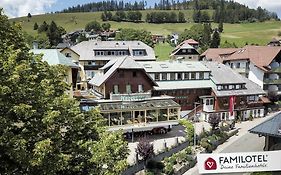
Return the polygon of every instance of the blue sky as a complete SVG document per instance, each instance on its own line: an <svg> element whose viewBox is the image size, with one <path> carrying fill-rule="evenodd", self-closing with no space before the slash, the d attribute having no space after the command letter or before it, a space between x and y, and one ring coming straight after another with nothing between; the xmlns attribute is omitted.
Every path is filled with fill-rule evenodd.
<svg viewBox="0 0 281 175"><path fill-rule="evenodd" d="M51 12L60 11L71 6L75 6L79 4L83 4L91 2L96 2L100 0L0 0L0 5L4 10L5 14L9 16L9 17L13 17L26 16L29 12L34 15L37 14L42 14L47 12ZM280 19L281 17L281 0L233 0L242 3L243 4L247 5L252 8L256 8L260 6L269 10L278 13ZM149 6L153 6L155 2L159 2L159 0L146 0ZM136 0L124 0L129 2L133 2Z"/></svg>

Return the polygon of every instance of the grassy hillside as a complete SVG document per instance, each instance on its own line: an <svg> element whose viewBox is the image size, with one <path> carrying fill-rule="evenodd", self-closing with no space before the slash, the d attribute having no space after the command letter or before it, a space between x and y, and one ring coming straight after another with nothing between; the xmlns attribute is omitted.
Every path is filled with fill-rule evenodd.
<svg viewBox="0 0 281 175"><path fill-rule="evenodd" d="M274 37L278 37L277 35L279 31L281 31L281 21L266 21L268 22L258 23L232 24L224 24L224 31L222 34L222 43L226 40L229 42L235 42L237 46L244 46L247 41L248 44L255 43L261 45L265 45L270 40ZM24 17L12 19L10 21L20 22L22 26L25 31L31 34L38 32L33 30L34 23L37 22L39 26L45 20L48 24L53 20L58 24L64 27L68 32L84 28L87 23L91 21L96 20L102 22L100 18L102 12L91 12L87 13L68 13L50 14L33 16L30 22L27 22L27 17ZM185 29L189 29L194 23L189 22L181 24L173 24L169 23L161 24L137 23L125 22L109 22L113 29L123 28L127 28L144 29L153 33L154 34L161 34L166 35L170 34L174 32L180 33ZM159 58L163 58L163 52L170 52L172 49L165 45L164 46L156 46L155 50L162 50L159 54ZM191 21L193 10L183 10L185 16L188 21ZM142 11L144 21L146 14L151 10L145 10L147 11ZM214 12L209 9L208 13L211 14ZM212 24L214 28L218 24Z"/></svg>
<svg viewBox="0 0 281 175"><path fill-rule="evenodd" d="M89 12L85 13L61 13L53 14L39 15L33 16L30 22L27 21L27 17L16 18L9 21L21 22L23 29L32 34L37 32L33 30L34 23L37 22L39 26L45 20L48 24L53 20L58 24L64 27L68 32L72 31L76 29L80 29L84 28L87 23L91 21L96 20L102 23L101 16L101 12ZM155 34L164 34L166 35L172 32L180 32L184 29L190 27L191 25L190 23L180 24L157 24L139 23L121 22L117 22L109 21L113 29L124 28L136 28L145 29ZM193 10L181 10L185 15L185 17L188 21L192 21ZM147 14L153 10L144 10L146 11L141 11L143 15L142 14L142 19L144 22ZM213 11L209 10L207 12L212 16ZM179 13L175 10L170 10L167 12L173 12Z"/></svg>

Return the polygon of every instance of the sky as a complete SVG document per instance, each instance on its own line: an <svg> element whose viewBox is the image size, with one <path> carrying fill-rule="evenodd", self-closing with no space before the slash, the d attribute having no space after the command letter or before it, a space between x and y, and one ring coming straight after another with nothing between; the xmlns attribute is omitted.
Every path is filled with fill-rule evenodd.
<svg viewBox="0 0 281 175"><path fill-rule="evenodd" d="M60 11L71 6L75 6L79 4L83 4L91 2L96 2L99 0L0 0L0 5L4 10L5 14L9 16L10 18L23 16L27 16L28 13L31 13L32 15L41 14L48 12L51 12ZM243 4L247 5L251 8L258 8L256 7L260 6L263 8L265 8L270 11L276 12L278 15L280 19L281 17L281 0L233 0ZM146 0L148 4L148 6L153 6L155 2L159 2L159 0ZM129 2L132 1L136 1L134 0L124 0Z"/></svg>

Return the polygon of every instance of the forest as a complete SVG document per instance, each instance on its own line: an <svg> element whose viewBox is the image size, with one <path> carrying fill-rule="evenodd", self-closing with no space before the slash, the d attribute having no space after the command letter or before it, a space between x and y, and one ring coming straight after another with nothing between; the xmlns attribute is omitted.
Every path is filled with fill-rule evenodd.
<svg viewBox="0 0 281 175"><path fill-rule="evenodd" d="M267 10L260 7L256 9L252 9L247 6L241 4L233 1L217 0L189 0L191 1L183 0L184 1L176 0L161 0L152 7L147 5L147 1L142 0L142 1L129 2L113 0L104 1L96 2L70 7L61 11L62 13L85 12L110 11L134 11L150 9L159 10L194 10L193 18L194 22L204 22L208 21L219 22L223 18L223 22L230 23L250 22L263 21L272 19L279 20L277 14L274 12L270 12ZM212 14L202 13L201 10L211 10L214 12ZM158 21L154 23L159 23Z"/></svg>

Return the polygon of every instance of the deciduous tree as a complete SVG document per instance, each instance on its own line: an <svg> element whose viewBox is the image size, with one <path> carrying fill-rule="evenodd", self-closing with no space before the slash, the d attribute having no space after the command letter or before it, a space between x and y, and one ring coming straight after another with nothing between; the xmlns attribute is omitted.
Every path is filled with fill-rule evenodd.
<svg viewBox="0 0 281 175"><path fill-rule="evenodd" d="M126 157L128 153L127 144L123 139L121 133L109 133L105 131L104 124L104 120L96 109L85 113L81 112L77 101L66 96L67 85L63 80L65 77L65 67L61 66L50 66L45 62L41 61L41 56L36 56L29 52L27 45L19 28L10 24L7 17L3 15L0 9L0 68L0 134L0 174L28 174L32 175L43 174L49 175L58 174L70 175L75 174L120 174L122 170L126 167ZM103 169L107 165L107 170Z"/></svg>
<svg viewBox="0 0 281 175"><path fill-rule="evenodd" d="M141 41L145 43L151 47L154 47L154 44L152 40L151 33L145 30L137 30L129 28L127 29L121 29L116 35L115 39L118 40L124 41L137 40Z"/></svg>
<svg viewBox="0 0 281 175"><path fill-rule="evenodd" d="M95 21L93 21L91 22L87 24L86 23L85 30L88 32L92 31L97 32L101 30L101 26L99 22Z"/></svg>

